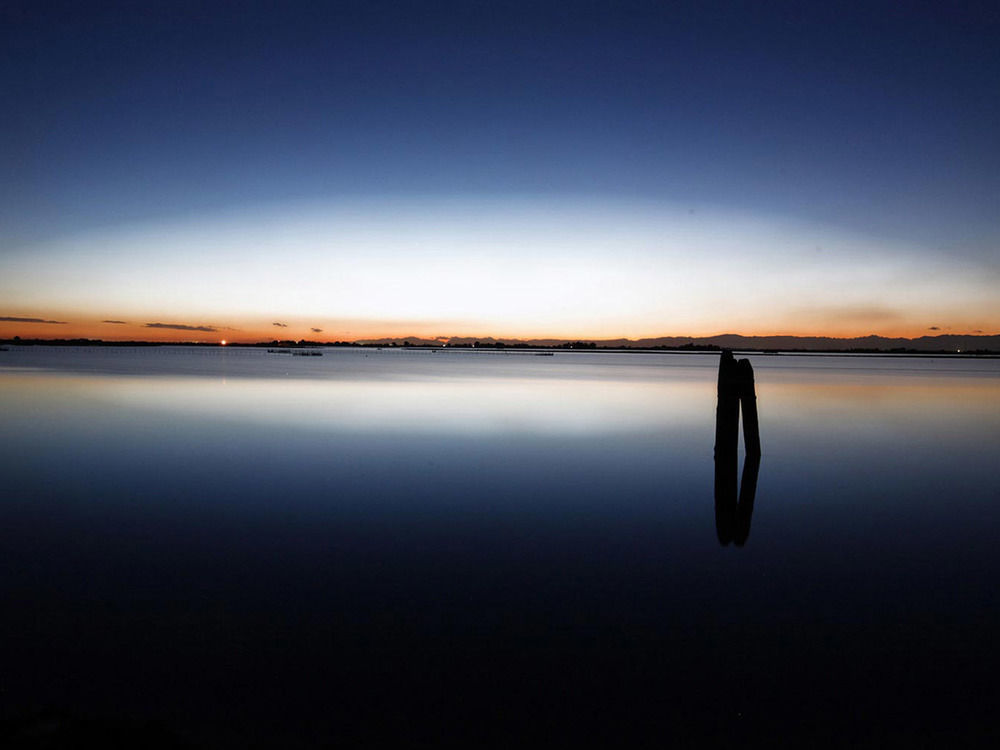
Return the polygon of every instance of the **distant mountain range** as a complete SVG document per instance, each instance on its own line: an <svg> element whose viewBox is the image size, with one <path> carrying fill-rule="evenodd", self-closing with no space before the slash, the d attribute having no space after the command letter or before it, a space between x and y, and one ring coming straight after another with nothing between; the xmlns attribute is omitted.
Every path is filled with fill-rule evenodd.
<svg viewBox="0 0 1000 750"><path fill-rule="evenodd" d="M646 338L634 340L625 338L577 341L570 339L522 339L483 337L444 337L437 339L428 339L417 336L361 340L357 343L388 346L409 344L414 346L473 345L477 342L482 346L517 346L562 347L576 343L595 344L597 348L726 348L742 350L867 351L887 351L898 350L936 352L1000 351L1000 335L957 335L947 334L914 338L891 338L873 335L851 338L807 337L783 335L767 336L744 336L736 334L724 334L708 337L689 337L681 336Z"/></svg>
<svg viewBox="0 0 1000 750"><path fill-rule="evenodd" d="M1000 335L959 335L947 334L914 338L891 338L872 335L852 338L785 336L743 336L734 333L707 337L674 336L636 339L526 339L458 336L430 339L418 336L336 341L315 340L258 342L254 344L230 342L234 346L357 346L436 346L527 347L581 349L653 349L714 350L722 348L751 351L886 352L1000 353ZM179 344L192 345L192 342L110 341L83 338L67 339L18 338L0 339L4 345L27 345L166 346ZM202 346L218 346L218 342L203 342Z"/></svg>

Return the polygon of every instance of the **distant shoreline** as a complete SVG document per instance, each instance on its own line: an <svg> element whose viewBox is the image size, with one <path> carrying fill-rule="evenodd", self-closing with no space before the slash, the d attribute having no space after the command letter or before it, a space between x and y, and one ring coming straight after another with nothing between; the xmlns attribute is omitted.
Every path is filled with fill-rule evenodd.
<svg viewBox="0 0 1000 750"><path fill-rule="evenodd" d="M389 342L299 341L277 341L246 343L205 342L109 341L98 339L66 339L16 338L0 340L1 347L42 346L125 347L183 347L261 349L278 346L285 348L343 348L409 350L446 350L500 352L532 351L587 352L677 353L688 354L716 353L726 349L744 353L779 356L815 356L838 355L873 356L938 356L980 358L1000 357L1000 348L953 349L947 348L881 347L770 347L711 344L659 345L603 345L599 342L529 343L525 342L509 343L494 341L466 343L412 343L406 340Z"/></svg>

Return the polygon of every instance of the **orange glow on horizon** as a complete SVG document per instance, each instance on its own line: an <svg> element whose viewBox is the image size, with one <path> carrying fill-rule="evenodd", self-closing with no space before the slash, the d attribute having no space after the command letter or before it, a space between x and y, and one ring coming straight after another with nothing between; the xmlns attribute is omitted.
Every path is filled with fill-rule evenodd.
<svg viewBox="0 0 1000 750"><path fill-rule="evenodd" d="M352 321L345 327L336 322L312 321L307 324L288 323L279 328L272 323L229 321L208 324L194 323L188 324L81 321L75 315L52 313L23 316L51 322L0 321L0 339L38 339L45 340L82 338L112 342L143 341L166 343L216 343L220 345L262 343L274 341L359 341L384 338L442 340L451 338L470 339L538 339L604 341L618 339L636 340L663 337L705 338L720 335L856 338L873 335L889 338L916 338L940 335L995 335L1000 329L1000 322L988 328L984 324L933 329L926 325L905 325L860 327L856 320L847 324L835 321L809 328L793 324L785 326L730 325L692 328L678 330L667 322L653 330L646 324L633 330L616 331L610 328L600 331L557 327L547 330L542 326L519 330L514 327L493 327L488 324L407 322ZM217 337L221 331L226 331L226 338ZM315 327L323 327L321 332L314 332Z"/></svg>
<svg viewBox="0 0 1000 750"><path fill-rule="evenodd" d="M950 334L992 334L1000 330L996 264L816 224L714 209L698 213L645 202L432 200L278 205L216 216L191 217L84 232L52 240L5 255L0 266L0 337L87 339L215 344L305 340L327 342L397 338L537 339L601 341L666 337L702 338L720 334L906 338ZM284 248L280 270L274 266L273 249Z"/></svg>

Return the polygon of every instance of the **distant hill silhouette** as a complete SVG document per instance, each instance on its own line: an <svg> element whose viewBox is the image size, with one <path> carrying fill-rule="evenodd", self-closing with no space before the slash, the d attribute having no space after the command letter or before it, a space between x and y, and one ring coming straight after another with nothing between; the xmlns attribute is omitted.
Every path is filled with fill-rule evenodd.
<svg viewBox="0 0 1000 750"><path fill-rule="evenodd" d="M735 333L706 337L677 336L636 339L575 340L565 339L525 339L463 336L428 338L417 336L365 339L355 341L287 340L260 341L253 343L230 342L230 346L359 346L414 347L440 346L497 348L528 347L587 350L602 349L662 349L695 351L702 350L854 352L977 353L1000 354L1000 335L965 335L947 334L914 338L891 338L872 335L850 338L787 336L742 336ZM23 338L16 336L0 340L4 345L142 346L197 345L218 347L220 342L114 341L80 338Z"/></svg>
<svg viewBox="0 0 1000 750"><path fill-rule="evenodd" d="M693 348L698 347L743 350L863 351L894 351L949 352L1000 351L1000 335L963 335L947 334L914 338L892 338L872 335L852 338L806 337L785 335L765 336L745 336L737 334L723 334L709 337L694 337L680 336L633 339L589 340L600 348ZM523 339L461 336L430 339L416 336L394 338L366 339L357 343L388 346L395 345L400 346L407 342L412 346L439 346L444 343L453 346L481 346L492 347L498 345L517 346L560 347L574 343L567 339Z"/></svg>

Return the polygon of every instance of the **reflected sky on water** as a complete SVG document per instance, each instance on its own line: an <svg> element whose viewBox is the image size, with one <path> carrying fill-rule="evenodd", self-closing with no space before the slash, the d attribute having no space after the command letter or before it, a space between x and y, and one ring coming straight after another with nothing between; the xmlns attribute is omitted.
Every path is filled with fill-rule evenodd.
<svg viewBox="0 0 1000 750"><path fill-rule="evenodd" d="M446 736L509 738L563 731L651 737L746 732L763 737L879 737L891 727L919 738L959 725L978 739L996 691L986 679L999 666L993 634L1000 622L993 589L998 576L1000 359L749 356L755 368L763 450L750 536L743 548L719 546L712 502L717 355L564 353L549 357L481 352L326 350L324 357L294 357L257 350L13 348L0 354L4 566L0 575L6 603L4 714L53 705L88 715L154 717L187 737L212 744L320 745L328 740L407 736L431 741ZM741 685L723 709L713 697L722 674Z"/></svg>

